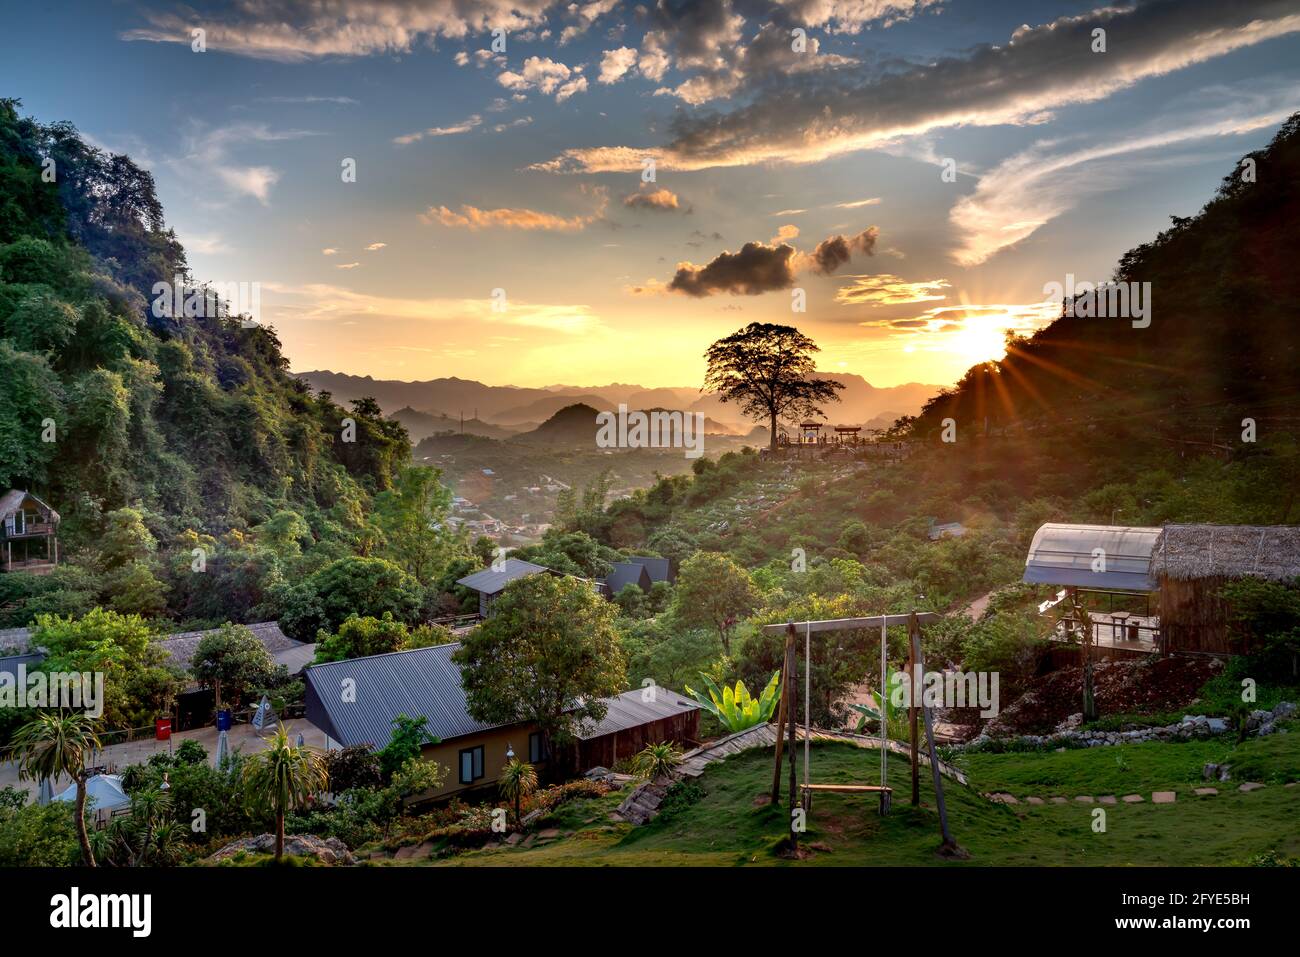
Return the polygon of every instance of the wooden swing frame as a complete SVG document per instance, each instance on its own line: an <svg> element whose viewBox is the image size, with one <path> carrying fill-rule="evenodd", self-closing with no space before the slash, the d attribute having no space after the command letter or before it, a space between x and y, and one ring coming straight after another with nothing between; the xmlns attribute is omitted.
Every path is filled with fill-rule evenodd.
<svg viewBox="0 0 1300 957"><path fill-rule="evenodd" d="M772 805L780 804L780 783L785 736L789 736L789 805L791 809L790 836L791 849L797 851L798 838L793 811L797 793L800 806L809 813L814 793L878 794L879 812L883 816L890 811L893 790L888 785L888 695L887 630L892 625L907 625L909 633L909 655L906 669L914 689L918 673L925 674L920 638L920 626L941 620L937 613L914 611L905 615L884 615L861 618L809 621L765 626L764 633L771 634L785 633L782 691L778 710L775 764L771 795ZM881 768L879 785L851 784L815 784L810 781L811 707L811 633L880 627L880 654L881 676L880 709ZM936 751L931 710L909 698L911 805L920 806L918 716L923 717L942 836L941 852L955 850L957 846L949 830L939 762ZM797 688L796 663L798 631L801 627L804 633L805 655L805 689L804 780L802 786L797 786L795 765Z"/></svg>

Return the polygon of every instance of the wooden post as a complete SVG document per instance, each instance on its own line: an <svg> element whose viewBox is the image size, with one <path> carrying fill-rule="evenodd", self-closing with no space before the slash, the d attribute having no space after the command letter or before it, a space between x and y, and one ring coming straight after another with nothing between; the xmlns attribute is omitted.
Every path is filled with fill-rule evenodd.
<svg viewBox="0 0 1300 957"><path fill-rule="evenodd" d="M780 783L784 742L784 730L789 710L788 693L789 686L788 677L788 664L796 633L793 623L787 623L787 632L785 648L782 661L782 671L781 694L778 711L774 774L771 792L771 803L775 805L779 804L780 794Z"/></svg>
<svg viewBox="0 0 1300 957"><path fill-rule="evenodd" d="M939 762L935 746L931 715L929 709L922 706L929 755L942 836L941 854L950 854L960 851L949 830ZM923 670L924 666L918 627L911 635L911 645L914 658Z"/></svg>
<svg viewBox="0 0 1300 957"><path fill-rule="evenodd" d="M796 709L797 697L797 676L795 672L796 648L794 641L790 640L787 644L787 678L790 691L790 705L788 709L789 745L788 750L789 772L789 788L788 805L790 812L790 836L792 853L798 853L798 834L794 827L794 810L799 804L797 795L796 742L797 714Z"/></svg>
<svg viewBox="0 0 1300 957"><path fill-rule="evenodd" d="M911 806L919 806L919 758L918 713L916 697L918 664L914 646L919 644L919 625L914 611L909 619L909 646L907 672L909 708L911 776Z"/></svg>

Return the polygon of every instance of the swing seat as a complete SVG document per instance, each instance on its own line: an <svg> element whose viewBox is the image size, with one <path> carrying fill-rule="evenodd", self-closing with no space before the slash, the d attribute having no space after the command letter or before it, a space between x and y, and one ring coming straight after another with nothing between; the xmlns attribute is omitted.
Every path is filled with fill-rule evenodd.
<svg viewBox="0 0 1300 957"><path fill-rule="evenodd" d="M887 814L889 810L892 796L892 787L878 786L843 784L801 784L801 802L806 812L811 811L813 792L840 793L875 793L879 795L881 815Z"/></svg>

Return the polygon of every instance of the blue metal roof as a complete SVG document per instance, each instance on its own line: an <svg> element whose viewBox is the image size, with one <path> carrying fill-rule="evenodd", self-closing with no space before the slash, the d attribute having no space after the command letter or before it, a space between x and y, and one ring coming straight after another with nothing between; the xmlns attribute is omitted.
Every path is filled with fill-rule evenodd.
<svg viewBox="0 0 1300 957"><path fill-rule="evenodd" d="M611 570L605 580L610 596L616 596L620 590L630 584L636 585L643 591L649 593L652 581L647 569L643 565L630 561L612 563Z"/></svg>
<svg viewBox="0 0 1300 957"><path fill-rule="evenodd" d="M1126 527L1048 523L1039 528L1031 544L1022 581L1031 583L1121 591L1153 591L1158 587L1151 574L1152 554L1161 529L1152 527Z"/></svg>
<svg viewBox="0 0 1300 957"><path fill-rule="evenodd" d="M646 569L652 583L662 581L672 581L670 560L666 558L660 558L641 556L630 556L624 561L643 565Z"/></svg>
<svg viewBox="0 0 1300 957"><path fill-rule="evenodd" d="M497 594L508 584L514 580L543 572L552 572L547 567L515 558L508 558L500 571L488 568L475 573L458 580L456 584L486 594Z"/></svg>

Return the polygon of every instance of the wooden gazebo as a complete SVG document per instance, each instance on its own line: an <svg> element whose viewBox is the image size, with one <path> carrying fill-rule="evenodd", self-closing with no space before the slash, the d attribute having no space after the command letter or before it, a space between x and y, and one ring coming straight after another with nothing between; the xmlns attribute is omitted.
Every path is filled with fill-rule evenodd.
<svg viewBox="0 0 1300 957"><path fill-rule="evenodd" d="M860 434L862 430L860 426L839 425L834 427L835 437L837 443L844 445L857 445L860 441Z"/></svg>
<svg viewBox="0 0 1300 957"><path fill-rule="evenodd" d="M809 420L799 423L800 444L819 444L823 441L822 433L823 423Z"/></svg>
<svg viewBox="0 0 1300 957"><path fill-rule="evenodd" d="M37 495L21 490L9 490L0 497L0 550L6 571L22 570L42 571L54 568L58 561L58 548L57 531L61 516ZM32 556L32 544L40 544L39 555Z"/></svg>

